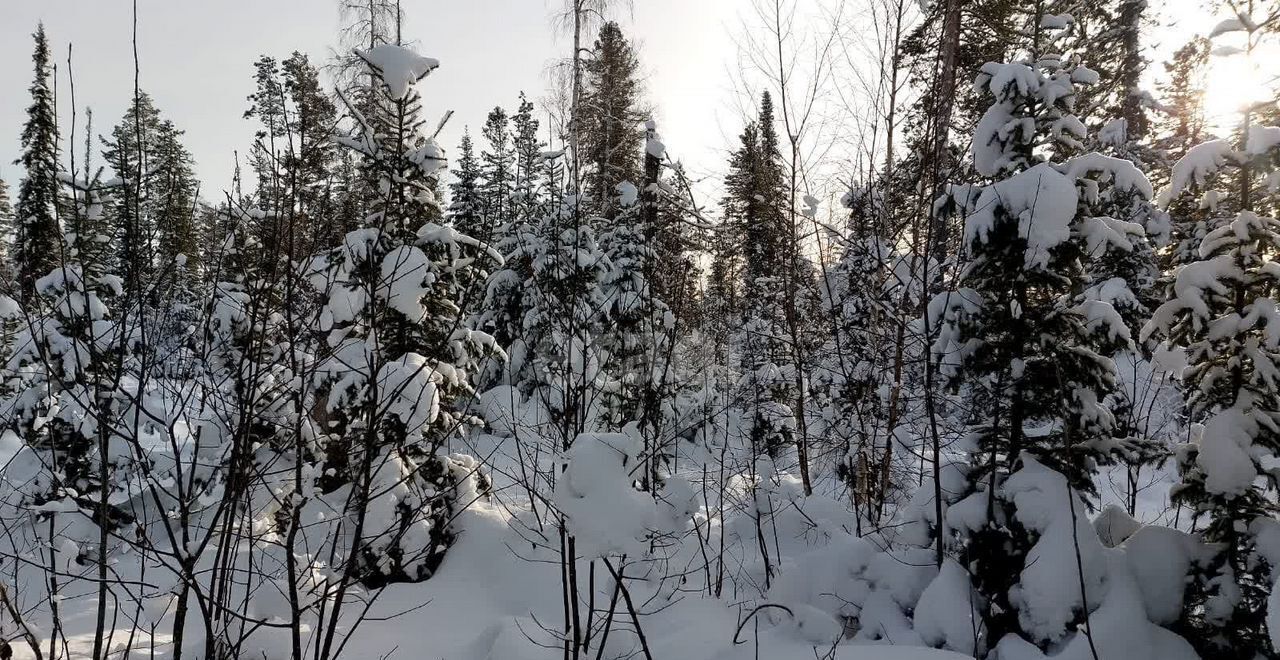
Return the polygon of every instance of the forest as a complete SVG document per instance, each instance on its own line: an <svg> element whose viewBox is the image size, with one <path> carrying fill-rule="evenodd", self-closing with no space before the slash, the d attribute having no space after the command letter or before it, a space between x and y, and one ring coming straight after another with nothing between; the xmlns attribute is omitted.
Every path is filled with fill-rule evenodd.
<svg viewBox="0 0 1280 660"><path fill-rule="evenodd" d="M734 0L739 112L717 116L730 140L715 164L682 161L683 145L665 139L645 57L690 45L637 38L630 27L648 0L547 0L546 24L561 51L542 78L483 116L459 117L434 87L433 34L408 34L406 16L437 10L428 0L315 0L319 14L340 16L330 52L304 53L288 43L236 67L252 79L241 117L255 138L236 145L233 183L201 181L184 123L145 90L138 1L117 0L133 24L127 111L104 120L76 90L76 57L43 23L2 28L30 45L29 88L4 90L24 111L17 160L0 181L0 660L367 660L1260 660L1280 652L1280 322L1280 1L1222 0L1168 5L1137 0ZM193 83L191 95L225 93Z"/></svg>

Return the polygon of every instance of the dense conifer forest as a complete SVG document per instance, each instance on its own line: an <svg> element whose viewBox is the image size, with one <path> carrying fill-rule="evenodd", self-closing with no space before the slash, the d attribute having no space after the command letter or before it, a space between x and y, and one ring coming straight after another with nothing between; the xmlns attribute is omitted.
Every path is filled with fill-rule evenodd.
<svg viewBox="0 0 1280 660"><path fill-rule="evenodd" d="M629 27L646 0L549 0L547 24L563 49L544 77L485 114L461 117L434 88L432 34L407 34L406 15L434 12L427 0L316 0L341 17L332 52L301 52L288 42L241 67L252 77L241 120L256 131L251 143L226 145L237 165L233 182L201 181L184 122L142 86L137 3L116 2L132 16L133 82L122 117L99 117L76 91L75 52L42 24L5 27L7 37L31 32L30 86L5 93L26 108L16 160L0 183L0 660L439 658L443 660L1253 660L1280 657L1280 227L1280 3L1260 0L1205 0L1214 21L1187 27L1192 12L1130 0L742 0L735 9L740 107L717 163L682 161L686 146L664 139L645 56L688 44L638 40Z"/></svg>

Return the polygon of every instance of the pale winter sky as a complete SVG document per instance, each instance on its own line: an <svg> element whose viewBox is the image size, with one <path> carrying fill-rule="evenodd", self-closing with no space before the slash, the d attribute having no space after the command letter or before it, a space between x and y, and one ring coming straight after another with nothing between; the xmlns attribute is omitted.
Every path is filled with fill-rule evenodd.
<svg viewBox="0 0 1280 660"><path fill-rule="evenodd" d="M244 153L252 141L255 122L241 119L253 86L253 63L261 53L284 59L295 49L309 54L314 62L324 63L336 43L339 20L336 0L139 0L139 49L142 88L152 95L162 112L186 132L186 143L195 156L204 197L216 199L231 180L234 149ZM536 102L545 94L548 65L568 51L565 40L552 29L550 17L561 0L403 0L408 21L403 33L422 54L439 59L443 65L420 86L431 124L449 108L456 112L440 141L452 154L465 124L476 134L490 108L499 103L512 110L522 89ZM657 109L660 130L674 157L689 161L694 168L713 168L742 125L723 72L737 60L729 31L739 25L738 10L747 7L747 0L637 0L636 12L623 11L616 17L640 45L648 95L662 103ZM18 140L29 99L31 31L43 19L59 69L59 105L65 121L69 116L65 71L68 43L73 45L72 61L80 116L77 131L83 137L85 106L94 108L95 134L108 133L132 99L131 6L129 0L0 0L0 151L0 176L16 187Z"/></svg>
<svg viewBox="0 0 1280 660"><path fill-rule="evenodd" d="M234 149L244 153L252 141L255 123L242 118L252 86L252 63L261 53L283 58L296 49L310 54L314 62L324 63L336 44L339 21L335 0L139 0L139 48L142 88L152 94L161 110L186 132L186 143L194 154L205 199L217 199L230 183ZM616 17L640 46L649 100L655 103L659 126L672 156L685 162L695 174L718 172L742 125L743 96L737 91L737 44L752 0L634 0L634 12L623 11ZM477 132L489 109L499 103L511 109L521 89L536 101L545 93L548 65L568 51L567 39L552 29L550 17L563 0L403 0L408 22L403 32L423 54L442 60L442 67L421 86L430 122L452 108L456 113L440 142L452 153L465 125ZM85 106L95 109L95 134L108 132L131 101L133 73L130 0L0 0L0 169L0 175L16 186L19 170L9 163L16 157L31 76L29 35L43 19L59 66L60 110L66 120L69 107L65 72L68 44L74 44L73 63L80 118L77 134L83 136ZM1177 27L1160 29L1160 57L1193 33L1211 28L1198 0L1172 0L1156 7L1160 23ZM797 0L800 7L833 5L841 0ZM830 141L847 140L848 127L831 131ZM849 0L850 12L867 3Z"/></svg>

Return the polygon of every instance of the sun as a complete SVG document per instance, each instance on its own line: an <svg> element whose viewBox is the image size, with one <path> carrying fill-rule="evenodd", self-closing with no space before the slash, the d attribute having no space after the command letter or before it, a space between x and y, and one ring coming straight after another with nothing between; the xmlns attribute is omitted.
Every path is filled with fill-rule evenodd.
<svg viewBox="0 0 1280 660"><path fill-rule="evenodd" d="M1210 125L1220 127L1233 127L1239 123L1243 109L1260 102L1276 99L1276 85L1280 72L1276 65L1280 56L1280 45L1265 43L1258 46L1250 53L1218 51L1211 57L1206 79L1204 103L1206 119Z"/></svg>

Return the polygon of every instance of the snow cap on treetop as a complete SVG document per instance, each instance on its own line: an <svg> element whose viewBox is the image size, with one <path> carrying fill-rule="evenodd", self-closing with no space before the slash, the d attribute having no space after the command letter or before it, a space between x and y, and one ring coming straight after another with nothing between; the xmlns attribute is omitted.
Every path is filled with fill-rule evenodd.
<svg viewBox="0 0 1280 660"><path fill-rule="evenodd" d="M439 66L439 61L433 58L424 57L405 47L391 44L383 44L367 50L356 49L354 52L374 69L387 87L392 98L398 101L405 98L414 84L422 79Z"/></svg>

